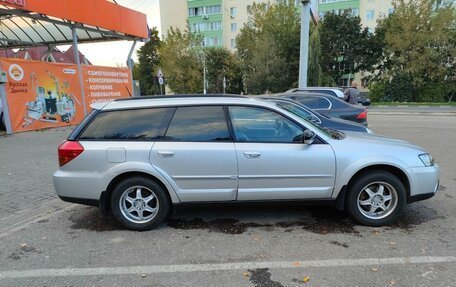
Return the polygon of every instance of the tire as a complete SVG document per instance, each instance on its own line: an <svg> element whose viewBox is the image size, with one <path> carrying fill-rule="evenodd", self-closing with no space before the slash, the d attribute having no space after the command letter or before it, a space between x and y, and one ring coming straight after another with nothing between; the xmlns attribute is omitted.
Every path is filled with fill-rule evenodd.
<svg viewBox="0 0 456 287"><path fill-rule="evenodd" d="M363 174L357 178L353 184L349 188L349 192L347 198L347 212L359 223L363 225L372 226L376 227L390 224L396 220L405 207L406 203L406 193L405 188L401 181L394 175L385 171L373 171Z"/></svg>
<svg viewBox="0 0 456 287"><path fill-rule="evenodd" d="M114 216L119 223L128 229L139 231L143 231L153 229L166 219L170 210L170 200L165 190L158 184L149 178L137 176L123 180L114 188L111 198L111 208Z"/></svg>

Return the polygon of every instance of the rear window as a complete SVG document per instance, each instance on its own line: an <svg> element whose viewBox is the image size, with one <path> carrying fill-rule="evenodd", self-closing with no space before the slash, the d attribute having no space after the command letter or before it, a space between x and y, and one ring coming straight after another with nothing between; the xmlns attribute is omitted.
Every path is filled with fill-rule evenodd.
<svg viewBox="0 0 456 287"><path fill-rule="evenodd" d="M82 140L157 140L163 137L168 123L171 118L175 108L154 108L150 109L123 110L102 112L96 117L82 133L78 139Z"/></svg>

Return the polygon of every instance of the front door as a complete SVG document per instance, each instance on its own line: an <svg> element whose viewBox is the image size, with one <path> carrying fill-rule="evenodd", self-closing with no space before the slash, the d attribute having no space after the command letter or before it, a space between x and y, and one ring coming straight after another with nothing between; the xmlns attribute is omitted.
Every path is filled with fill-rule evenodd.
<svg viewBox="0 0 456 287"><path fill-rule="evenodd" d="M307 199L330 198L334 187L335 177L335 155L330 145L321 143L309 144L302 143L303 128L299 125L277 112L263 108L253 107L231 106L229 111L235 137L235 144L239 174L239 183L237 200L254 200Z"/></svg>

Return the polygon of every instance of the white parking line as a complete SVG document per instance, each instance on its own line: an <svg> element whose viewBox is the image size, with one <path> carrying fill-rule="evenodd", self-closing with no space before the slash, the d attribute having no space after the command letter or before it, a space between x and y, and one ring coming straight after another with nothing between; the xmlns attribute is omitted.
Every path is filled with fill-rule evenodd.
<svg viewBox="0 0 456 287"><path fill-rule="evenodd" d="M223 263L219 264L201 264L167 265L137 266L117 267L81 268L51 269L44 269L13 271L0 271L0 279L40 278L55 277L82 276L117 275L154 274L161 273L200 272L244 270L262 268L280 269L303 268L319 268L345 266L343 267L356 266L367 266L421 264L443 263L456 262L456 257L452 256L445 256L441 257L431 256L422 256L418 257L404 257L382 258L354 259L340 259L322 260L300 261L256 262Z"/></svg>

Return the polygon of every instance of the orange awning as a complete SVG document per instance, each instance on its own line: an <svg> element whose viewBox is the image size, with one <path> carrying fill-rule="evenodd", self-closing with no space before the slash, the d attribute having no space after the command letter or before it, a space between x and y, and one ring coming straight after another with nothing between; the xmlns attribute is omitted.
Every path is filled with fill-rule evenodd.
<svg viewBox="0 0 456 287"><path fill-rule="evenodd" d="M115 32L121 33L128 36L140 39L148 39L148 32L146 15L128 8L116 4L105 0L12 0L0 0L0 4L7 8L18 10L25 12L35 13L44 15L95 27Z"/></svg>

